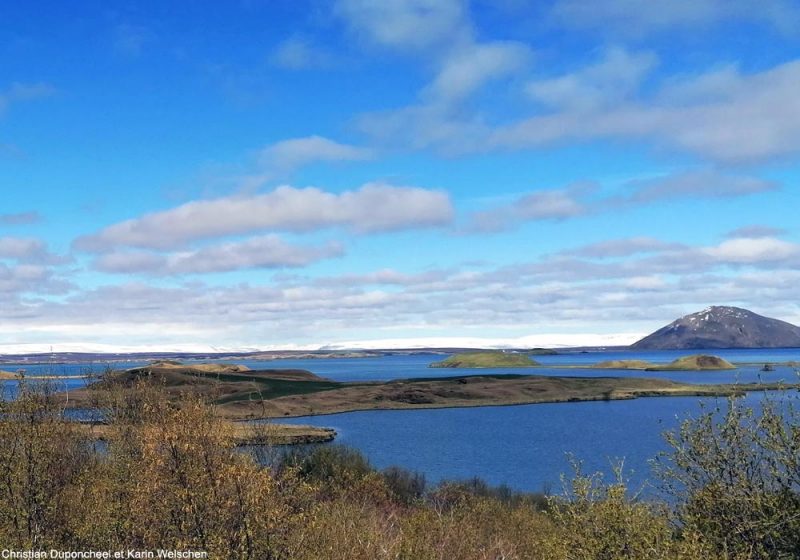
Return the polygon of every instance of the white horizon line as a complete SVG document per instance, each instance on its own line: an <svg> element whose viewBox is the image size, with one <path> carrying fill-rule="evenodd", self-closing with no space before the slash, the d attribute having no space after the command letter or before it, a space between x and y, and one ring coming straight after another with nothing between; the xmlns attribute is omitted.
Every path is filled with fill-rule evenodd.
<svg viewBox="0 0 800 560"><path fill-rule="evenodd" d="M118 345L107 343L79 342L37 343L0 343L0 356L59 353L124 354L147 353L189 353L212 354L292 351L309 352L316 351L383 350L436 348L479 348L511 349L540 347L545 348L597 347L612 346L627 346L643 337L641 333L619 333L609 334L579 333L563 334L543 334L504 338L491 337L431 337L336 341L323 343L254 345L244 344L219 345L193 343Z"/></svg>

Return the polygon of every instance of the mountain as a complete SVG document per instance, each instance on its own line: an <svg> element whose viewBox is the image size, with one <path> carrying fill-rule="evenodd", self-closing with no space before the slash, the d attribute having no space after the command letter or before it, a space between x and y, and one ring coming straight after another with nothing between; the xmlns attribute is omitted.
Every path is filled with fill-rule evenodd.
<svg viewBox="0 0 800 560"><path fill-rule="evenodd" d="M800 347L800 328L787 322L762 316L742 308L723 306L711 306L699 312L684 316L634 343L630 348L651 350L672 349L748 348Z"/></svg>

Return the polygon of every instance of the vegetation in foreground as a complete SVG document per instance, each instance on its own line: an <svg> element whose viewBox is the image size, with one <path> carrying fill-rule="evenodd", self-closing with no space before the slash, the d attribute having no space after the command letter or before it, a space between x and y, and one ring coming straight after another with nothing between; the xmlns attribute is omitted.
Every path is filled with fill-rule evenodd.
<svg viewBox="0 0 800 560"><path fill-rule="evenodd" d="M17 400L2 403L0 414L0 542L5 548L81 550L90 549L166 548L204 550L219 559L587 559L779 559L800 557L800 413L784 400L767 400L757 413L735 398L686 421L666 438L672 451L655 462L667 501L650 503L632 496L621 479L606 484L598 475L576 475L563 496L545 498L485 487L480 481L443 484L428 490L422 477L398 468L377 472L356 452L326 445L309 454L293 454L281 460L259 461L252 455L235 450L231 435L210 405L191 395L176 403L152 385L141 383L128 391L111 390L98 401L109 424L106 446L99 450L73 422L66 422L60 402L48 388L23 383Z"/></svg>

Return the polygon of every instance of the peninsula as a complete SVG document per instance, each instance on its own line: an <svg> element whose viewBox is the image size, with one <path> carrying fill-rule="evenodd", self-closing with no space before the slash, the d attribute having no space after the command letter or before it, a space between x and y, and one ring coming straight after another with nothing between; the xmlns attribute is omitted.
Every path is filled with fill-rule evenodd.
<svg viewBox="0 0 800 560"><path fill-rule="evenodd" d="M200 395L215 407L218 415L232 421L262 418L275 418L325 414L361 410L465 407L628 399L663 396L725 396L749 391L785 388L786 384L689 384L660 379L613 377L567 377L536 375L481 375L407 379L384 382L338 382L323 378L305 370L279 370L227 371L231 366L187 366L155 364L147 367L109 373L88 387L70 391L67 406L78 408L91 407L103 389L120 389L133 388L139 383L153 383L175 400L186 395Z"/></svg>

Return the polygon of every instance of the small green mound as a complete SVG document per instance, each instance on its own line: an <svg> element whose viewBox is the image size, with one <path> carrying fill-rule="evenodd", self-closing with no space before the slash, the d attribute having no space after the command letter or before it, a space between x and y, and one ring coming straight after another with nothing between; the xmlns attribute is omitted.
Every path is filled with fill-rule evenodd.
<svg viewBox="0 0 800 560"><path fill-rule="evenodd" d="M486 351L484 352L471 352L456 354L442 361L430 364L429 367L438 368L508 368L535 367L541 365L529 357L528 354L497 351Z"/></svg>
<svg viewBox="0 0 800 560"><path fill-rule="evenodd" d="M527 351L527 355L535 355L539 356L546 355L544 356L551 355L558 355L559 353L553 349L543 348L533 348Z"/></svg>
<svg viewBox="0 0 800 560"><path fill-rule="evenodd" d="M608 361L602 361L591 366L591 368L598 369L613 369L636 370L645 370L657 367L655 364L644 360L610 360Z"/></svg>
<svg viewBox="0 0 800 560"><path fill-rule="evenodd" d="M736 366L726 360L716 356L708 355L692 355L679 358L668 364L656 366L647 369L650 371L692 371L715 370L725 370L736 369Z"/></svg>

